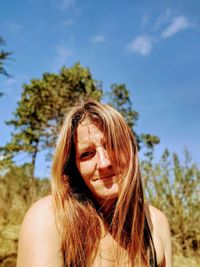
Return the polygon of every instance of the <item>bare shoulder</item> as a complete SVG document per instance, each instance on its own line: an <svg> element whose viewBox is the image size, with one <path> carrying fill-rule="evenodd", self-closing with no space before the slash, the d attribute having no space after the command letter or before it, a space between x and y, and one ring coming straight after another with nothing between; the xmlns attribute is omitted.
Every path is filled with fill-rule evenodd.
<svg viewBox="0 0 200 267"><path fill-rule="evenodd" d="M170 227L167 219L164 213L151 205L147 205L148 213L147 217L149 217L149 221L151 222L152 226L151 226L154 238L155 247L157 245L159 248L159 253L162 249L163 250L164 258L163 264L160 266L171 267L172 265L171 238ZM159 240L162 247L162 248L158 246Z"/></svg>
<svg viewBox="0 0 200 267"><path fill-rule="evenodd" d="M37 225L41 226L43 222L44 223L51 224L55 219L53 208L52 199L53 198L49 195L41 199L34 203L28 211L25 217L23 222L23 226L29 225L29 223L34 225L32 226L37 226ZM39 220L35 220L36 218L40 218ZM39 216L42 215L41 217ZM47 219L48 217L48 221ZM34 228L35 230L35 227Z"/></svg>
<svg viewBox="0 0 200 267"><path fill-rule="evenodd" d="M55 266L62 266L62 259L60 251L60 238L57 229L55 221L55 215L52 202L52 196L47 196L37 201L28 211L23 221L20 234L18 248L18 252L17 267L30 266L30 267Z"/></svg>
<svg viewBox="0 0 200 267"><path fill-rule="evenodd" d="M168 221L164 213L158 209L151 205L147 205L149 206L150 215L156 227L162 225L168 227L169 227Z"/></svg>
<svg viewBox="0 0 200 267"><path fill-rule="evenodd" d="M55 220L55 216L53 208L52 200L52 196L48 196L41 199L34 203L30 209L28 211L25 216L22 224L21 231L22 234L26 233L29 234L29 238L34 237L35 239L35 234L39 234L43 236L44 235L49 232L52 234L51 230L55 230L56 229Z"/></svg>
<svg viewBox="0 0 200 267"><path fill-rule="evenodd" d="M168 239L169 239L171 235L170 233L170 229L168 221L164 213L158 209L150 205L149 206L150 214L152 221L154 229L156 230L164 245Z"/></svg>

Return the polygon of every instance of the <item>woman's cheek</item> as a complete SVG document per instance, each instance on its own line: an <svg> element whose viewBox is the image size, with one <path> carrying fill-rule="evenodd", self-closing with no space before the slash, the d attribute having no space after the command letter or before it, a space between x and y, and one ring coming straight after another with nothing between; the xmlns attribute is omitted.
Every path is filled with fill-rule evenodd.
<svg viewBox="0 0 200 267"><path fill-rule="evenodd" d="M93 161L94 160L90 160L82 162L81 161L80 168L80 172L83 178L91 178L95 173L95 165Z"/></svg>

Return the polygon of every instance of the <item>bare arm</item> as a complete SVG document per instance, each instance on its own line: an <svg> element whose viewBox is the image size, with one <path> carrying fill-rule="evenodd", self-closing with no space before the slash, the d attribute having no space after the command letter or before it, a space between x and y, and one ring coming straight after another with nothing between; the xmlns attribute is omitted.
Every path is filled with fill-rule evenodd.
<svg viewBox="0 0 200 267"><path fill-rule="evenodd" d="M162 264L158 265L161 267L172 267L172 254L171 237L170 228L166 217L164 213L157 209L149 205L151 217L153 225L153 230L154 242L156 250L157 256Z"/></svg>
<svg viewBox="0 0 200 267"><path fill-rule="evenodd" d="M19 239L18 250L17 267L56 267L63 267L63 263L62 256L60 250L60 240L58 232L55 223L55 218L52 203L51 196L42 199L36 202L30 209L26 215L23 222Z"/></svg>
<svg viewBox="0 0 200 267"><path fill-rule="evenodd" d="M165 262L163 267L171 267L172 265L172 251L171 240L171 236L169 224L165 215L162 212L162 215L160 219L160 223L162 223L162 229L159 230L160 234L163 245L165 257Z"/></svg>

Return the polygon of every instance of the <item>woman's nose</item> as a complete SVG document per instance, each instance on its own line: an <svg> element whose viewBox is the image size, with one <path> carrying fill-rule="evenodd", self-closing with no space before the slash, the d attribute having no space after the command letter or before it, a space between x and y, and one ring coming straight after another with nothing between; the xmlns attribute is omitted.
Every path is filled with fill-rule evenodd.
<svg viewBox="0 0 200 267"><path fill-rule="evenodd" d="M97 149L97 169L103 169L107 168L111 166L111 162L109 158L108 154L105 148L102 145L100 148L100 145Z"/></svg>

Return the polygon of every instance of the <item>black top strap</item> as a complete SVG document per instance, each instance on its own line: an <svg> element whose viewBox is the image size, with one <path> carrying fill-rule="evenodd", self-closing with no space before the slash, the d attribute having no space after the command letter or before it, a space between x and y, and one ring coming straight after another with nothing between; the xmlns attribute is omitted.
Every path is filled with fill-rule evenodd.
<svg viewBox="0 0 200 267"><path fill-rule="evenodd" d="M146 216L145 217L144 234L144 242L146 246L147 250L149 250L149 266L152 267L158 267L157 262L156 252L153 240L148 222Z"/></svg>

